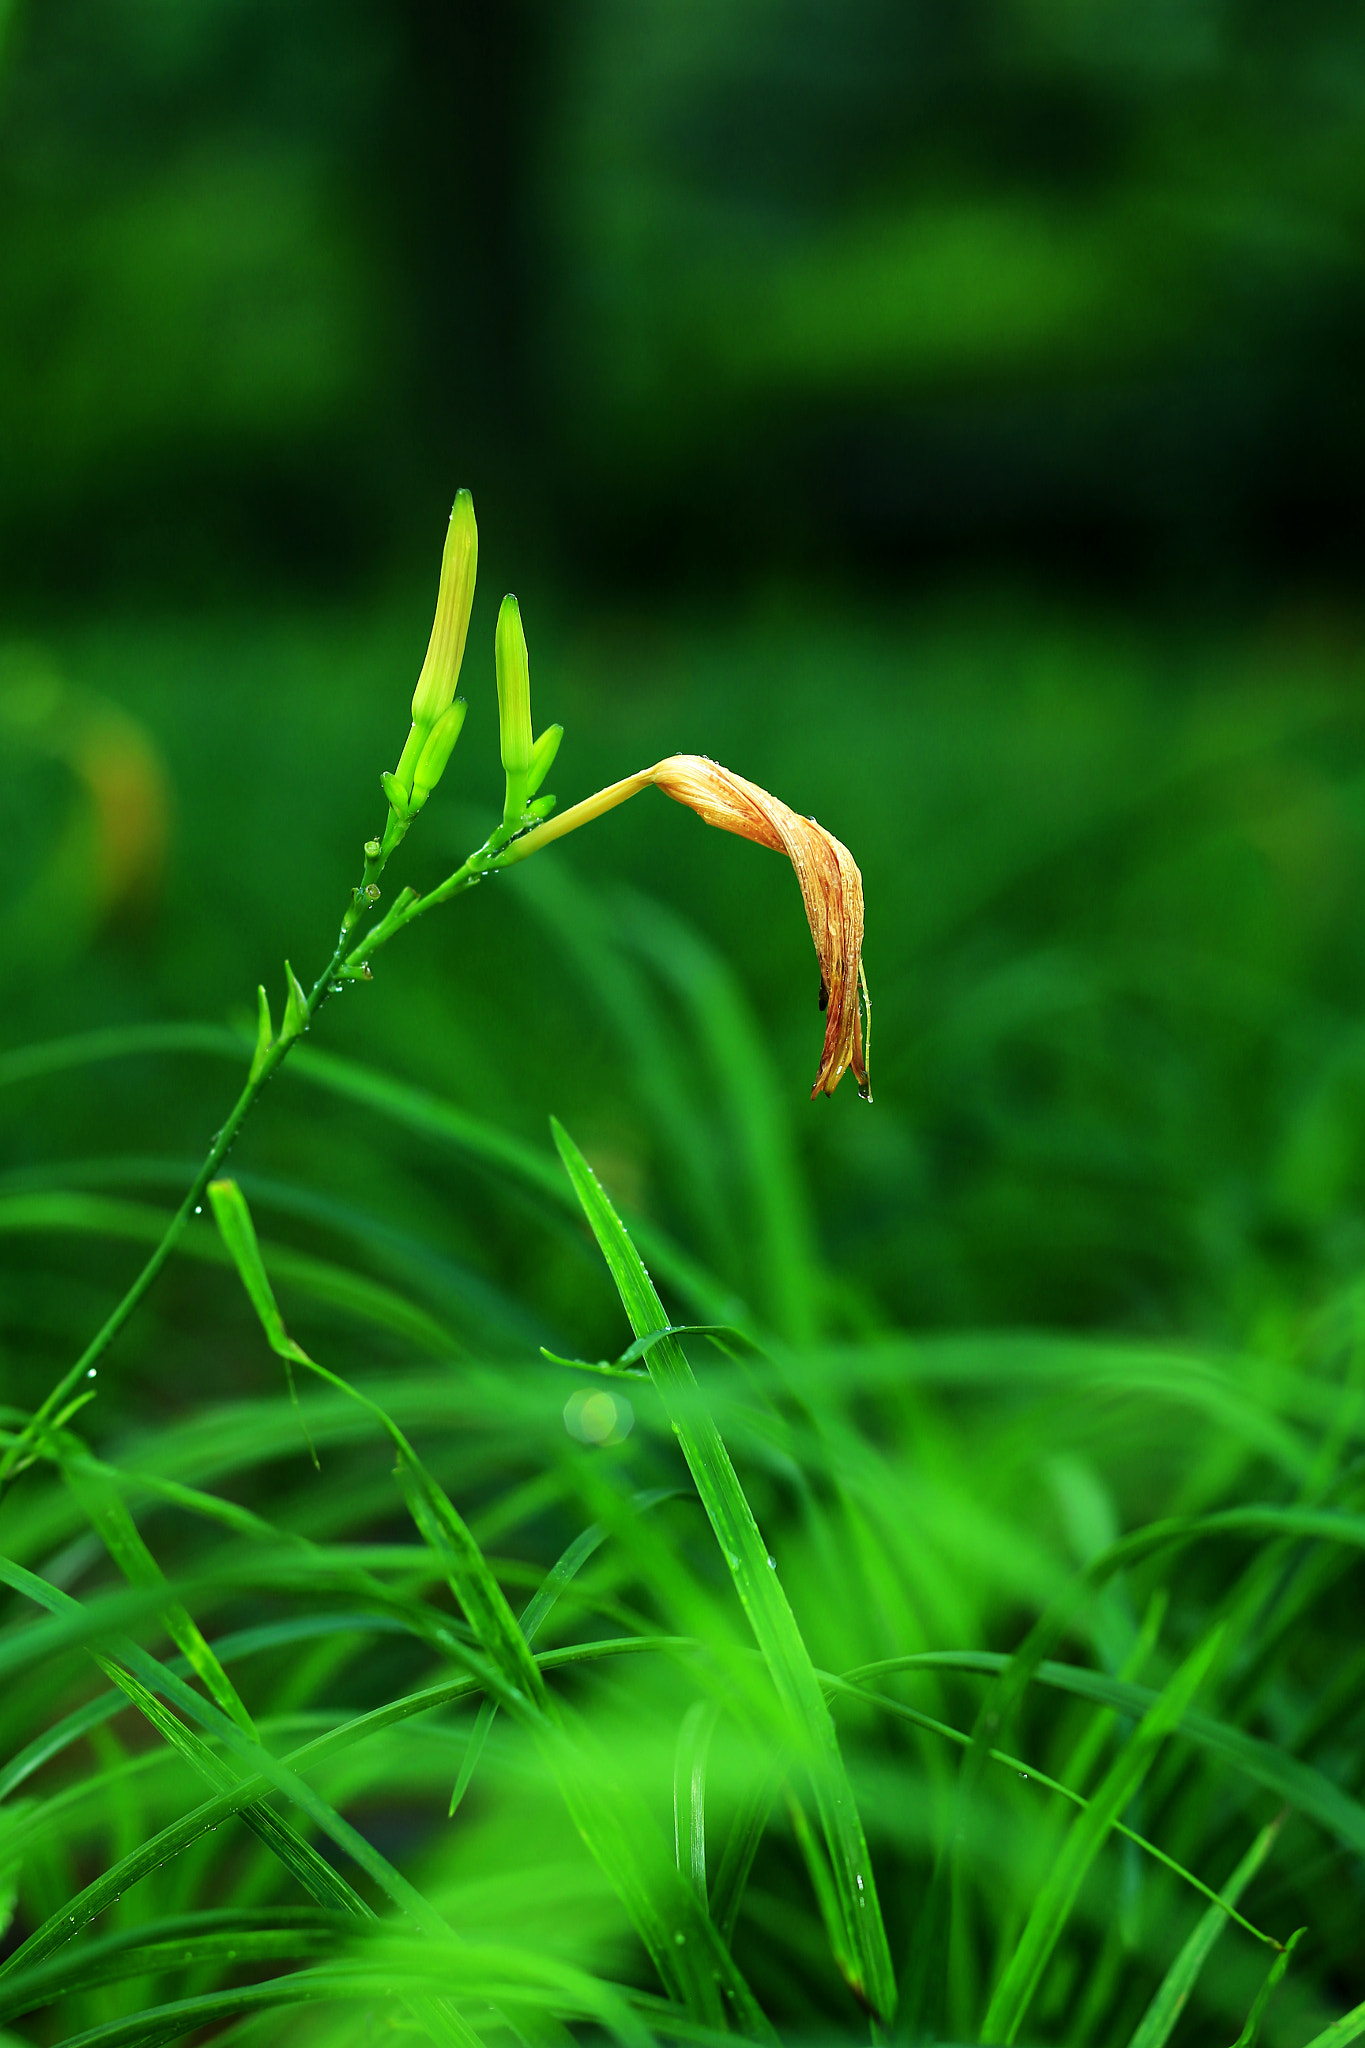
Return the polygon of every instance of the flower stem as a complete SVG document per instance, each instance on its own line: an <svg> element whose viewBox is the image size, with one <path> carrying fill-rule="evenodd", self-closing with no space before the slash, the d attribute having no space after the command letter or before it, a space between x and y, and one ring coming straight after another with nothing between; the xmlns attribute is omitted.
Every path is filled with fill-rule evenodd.
<svg viewBox="0 0 1365 2048"><path fill-rule="evenodd" d="M520 827L510 828L503 826L494 831L486 842L443 882L424 895L412 890L403 891L382 919L367 932L336 965L347 978L359 975L371 956L399 931L431 909L474 887L486 874L495 872L508 863L507 854L509 844Z"/></svg>
<svg viewBox="0 0 1365 2048"><path fill-rule="evenodd" d="M145 1265L75 1363L52 1389L0 1463L0 1484L13 1475L43 1427L93 1371L97 1360L105 1353L159 1275L191 1215L198 1211L205 1191L268 1080L287 1057L297 1037L275 1045L255 1075L244 1086L183 1199ZM343 937L308 997L307 1012L309 1023L333 988L345 941Z"/></svg>
<svg viewBox="0 0 1365 2048"><path fill-rule="evenodd" d="M201 1207L203 1196L264 1088L301 1036L301 1032L275 1043L257 1071L246 1082L185 1195L148 1260L74 1364L55 1385L0 1459L0 1487L29 1463L36 1438L88 1377L156 1280L191 1217ZM389 850L368 852L362 889L355 891L334 950L307 997L305 1030L342 979L358 974L366 956L419 915L473 886L497 861L510 836L501 826L454 874L424 897L409 889L402 891L387 914L359 946L352 946L355 919L354 906L373 877L382 872Z"/></svg>
<svg viewBox="0 0 1365 2048"><path fill-rule="evenodd" d="M406 819L380 841L368 842L362 885L353 891L334 951L306 999L305 1030L342 980L367 978L368 958L402 929L429 910L475 887L484 876L525 857L533 842L555 838L642 786L644 778L633 778L569 813L549 831L543 826L528 833L523 824L502 822L457 870L425 895L405 887L385 914L359 942L353 942L354 928L390 855L407 829ZM35 1440L93 1370L157 1278L268 1080L285 1060L302 1031L276 1041L257 1070L248 1079L179 1206L147 1262L75 1363L54 1387L0 1459L0 1487L30 1462ZM397 814L391 811L389 826L394 827Z"/></svg>

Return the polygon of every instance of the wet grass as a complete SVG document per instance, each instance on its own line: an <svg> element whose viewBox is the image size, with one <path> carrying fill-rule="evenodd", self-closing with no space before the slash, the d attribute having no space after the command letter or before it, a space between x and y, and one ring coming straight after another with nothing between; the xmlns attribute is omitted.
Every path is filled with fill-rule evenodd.
<svg viewBox="0 0 1365 2048"><path fill-rule="evenodd" d="M1365 1823L1358 1631L1364 1522L1359 921L1365 749L1341 647L1310 622L1254 642L1154 644L1019 616L850 628L799 620L663 636L652 669L696 678L685 731L673 695L629 699L630 637L561 645L562 717L590 734L582 785L702 741L846 837L866 874L879 1101L803 1108L818 1031L806 939L787 874L677 816L630 816L587 857L519 877L336 1008L275 1086L217 1196L62 1433L0 1503L0 1864L8 1916L0 2024L22 2042L369 2041L766 2038L1045 2042L1111 2048L1260 2039L1305 2048L1365 1996L1357 1932ZM330 666L295 632L265 626L241 660L279 664L282 740L214 699L216 757L175 729L154 648L137 681L115 635L66 653L140 712L181 790L181 846L160 931L79 943L47 985L27 969L0 1064L7 1431L78 1351L171 1208L250 1051L235 1000L308 924L365 746L363 698L382 638ZM323 698L318 663L363 730L319 745L291 890L250 860L236 914L235 784L260 788L245 837L255 847ZM818 714L840 649L882 753L876 788L852 747L823 758Z"/></svg>

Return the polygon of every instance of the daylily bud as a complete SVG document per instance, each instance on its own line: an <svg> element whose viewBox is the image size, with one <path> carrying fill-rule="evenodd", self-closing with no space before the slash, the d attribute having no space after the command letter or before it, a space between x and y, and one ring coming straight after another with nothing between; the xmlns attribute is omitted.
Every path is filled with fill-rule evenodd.
<svg viewBox="0 0 1365 2048"><path fill-rule="evenodd" d="M544 781L556 757L563 734L563 726L556 724L546 729L534 742L532 746L527 784L527 795L533 797Z"/></svg>
<svg viewBox="0 0 1365 2048"><path fill-rule="evenodd" d="M452 702L458 681L475 590L477 558L477 530L471 495L466 489L458 492L450 516L443 555L436 610L429 645L412 702L412 720L417 728L430 728Z"/></svg>
<svg viewBox="0 0 1365 2048"><path fill-rule="evenodd" d="M528 655L516 597L510 594L504 598L498 618L495 642L495 660L500 726L501 756L507 783L504 823L510 825L519 823L525 804L532 749Z"/></svg>
<svg viewBox="0 0 1365 2048"><path fill-rule="evenodd" d="M456 699L443 713L431 730L416 765L410 806L413 811L419 810L441 778L462 729L467 707L464 699Z"/></svg>

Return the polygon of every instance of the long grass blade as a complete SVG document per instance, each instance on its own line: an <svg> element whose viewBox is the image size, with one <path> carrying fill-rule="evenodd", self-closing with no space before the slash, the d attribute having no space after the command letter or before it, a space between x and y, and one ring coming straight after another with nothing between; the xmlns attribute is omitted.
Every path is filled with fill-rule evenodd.
<svg viewBox="0 0 1365 2048"><path fill-rule="evenodd" d="M1288 1969L1293 1952L1307 1930L1300 1927L1290 1936L1281 1953L1272 1964L1253 2003L1245 2023L1232 2048L1252 2048L1271 1997Z"/></svg>
<svg viewBox="0 0 1365 2048"><path fill-rule="evenodd" d="M1304 2048L1345 2048L1365 2035L1365 2002L1363 2002L1314 2036Z"/></svg>
<svg viewBox="0 0 1365 2048"><path fill-rule="evenodd" d="M698 1701L688 1708L679 1729L674 1762L674 1845L676 1866L687 1876L703 1907L707 1904L707 1879L705 1813L705 1794L707 1755L718 1712L714 1702Z"/></svg>
<svg viewBox="0 0 1365 2048"><path fill-rule="evenodd" d="M401 1337L428 1354L439 1357L463 1353L468 1349L461 1337L436 1317L380 1282L339 1264L275 1244L269 1248L270 1264L279 1280L295 1287L312 1298ZM80 1233L153 1244L161 1241L168 1219L166 1213L149 1205L92 1193L50 1190L0 1196L0 1234L39 1232ZM191 1224L177 1245L177 1255L212 1264L224 1264L222 1248L211 1236Z"/></svg>
<svg viewBox="0 0 1365 2048"><path fill-rule="evenodd" d="M1076 1818L1035 1900L1020 1940L991 1998L982 2028L984 2042L1014 2042L1048 1961L1060 1939L1083 1880L1119 1814L1154 1762L1159 1746L1180 1721L1213 1662L1221 1642L1221 1629L1214 1629L1183 1663L1154 1701L1115 1760L1084 1811Z"/></svg>
<svg viewBox="0 0 1365 2048"><path fill-rule="evenodd" d="M163 1574L112 1482L113 1473L95 1468L92 1461L82 1461L79 1470L74 1464L66 1467L66 1479L116 1565L132 1585L163 1588L167 1597L161 1613L169 1634L208 1692L248 1735L256 1734L250 1716L230 1678L184 1605L172 1597Z"/></svg>
<svg viewBox="0 0 1365 2048"><path fill-rule="evenodd" d="M1355 1800L1323 1772L1294 1755L1231 1724L1191 1710L1182 1716L1179 1732L1184 1739L1233 1766L1271 1792L1278 1801L1308 1816L1357 1853L1365 1853L1365 1805ZM1079 1667L1043 1660L1032 1672L1032 1681L1115 1709L1135 1721L1149 1711L1158 1696L1151 1689ZM921 1669L961 1670L997 1676L1005 1674L1014 1660L1002 1653L984 1651L919 1653L858 1668L850 1677L856 1683L880 1671Z"/></svg>
<svg viewBox="0 0 1365 2048"><path fill-rule="evenodd" d="M733 1820L710 1900L711 1913L722 1938L728 1943L732 1940L745 1888L782 1781L783 1765L781 1759L770 1767L767 1774L751 1783Z"/></svg>
<svg viewBox="0 0 1365 2048"><path fill-rule="evenodd" d="M353 1929L348 1915L275 1905L269 1909L219 1909L147 1922L85 1945L77 1952L9 1975L0 1986L0 2021L6 2021L51 2004L69 1993L173 1967L186 1967L225 1960L246 1963L332 1954Z"/></svg>
<svg viewBox="0 0 1365 2048"><path fill-rule="evenodd" d="M445 1566L450 1586L483 1652L489 1690L534 1732L577 1828L620 1894L666 1987L702 2019L721 2025L729 2012L749 2031L766 2036L770 2031L755 2000L690 1889L653 1841L655 1833L642 1806L628 1801L601 1757L583 1758L580 1741L548 1690L530 1645L468 1524L384 1409L302 1353L298 1361L367 1408L398 1451L397 1477L416 1527ZM272 1343L290 1343L259 1257L253 1258L249 1210L235 1182L214 1182L214 1215L229 1219L225 1241Z"/></svg>
<svg viewBox="0 0 1365 2048"><path fill-rule="evenodd" d="M268 1786L260 1773L255 1773L163 1827L66 1902L0 1965L0 1979L21 1965L36 1963L62 1947L144 1877L182 1853L226 1819L259 1799ZM482 1680L467 1672L443 1683L406 1694L312 1739L284 1760L295 1769L310 1769L393 1725L482 1691ZM669 1637L651 1638L603 1639L542 1653L539 1660L546 1670L605 1657L691 1648L685 1640Z"/></svg>
<svg viewBox="0 0 1365 2048"><path fill-rule="evenodd" d="M790 1716L800 1758L808 1771L834 1875L845 1951L853 1972L851 1986L875 2013L888 2018L894 2009L894 1980L870 1856L828 1708L808 1652L738 1478L679 1343L666 1337L647 1353L651 1378L663 1401L777 1693ZM645 1267L592 1170L560 1124L553 1123L555 1140L638 1339L666 1329L668 1320Z"/></svg>
<svg viewBox="0 0 1365 2048"><path fill-rule="evenodd" d="M1211 1906L1202 1916L1168 1970L1130 2040L1129 2048L1164 2048L1185 2007L1207 1959L1229 1921L1224 1907L1234 1907L1268 1856L1284 1823L1282 1815L1259 1832L1220 1893L1221 1904Z"/></svg>

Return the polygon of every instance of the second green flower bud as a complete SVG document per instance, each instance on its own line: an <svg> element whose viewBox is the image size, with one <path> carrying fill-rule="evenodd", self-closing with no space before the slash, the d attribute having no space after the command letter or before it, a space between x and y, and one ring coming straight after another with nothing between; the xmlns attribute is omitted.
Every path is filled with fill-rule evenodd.
<svg viewBox="0 0 1365 2048"><path fill-rule="evenodd" d="M531 752L527 786L528 796L534 796L543 783L557 754L564 728L559 723L549 727L535 739Z"/></svg>
<svg viewBox="0 0 1365 2048"><path fill-rule="evenodd" d="M463 725L467 707L464 699L456 699L440 716L430 731L416 765L410 802L412 811L419 810L438 783L446 767Z"/></svg>
<svg viewBox="0 0 1365 2048"><path fill-rule="evenodd" d="M529 660L516 597L510 594L504 598L498 618L495 642L495 660L499 713L501 756L506 778L505 825L518 825L525 807L532 752L532 736L529 685Z"/></svg>

